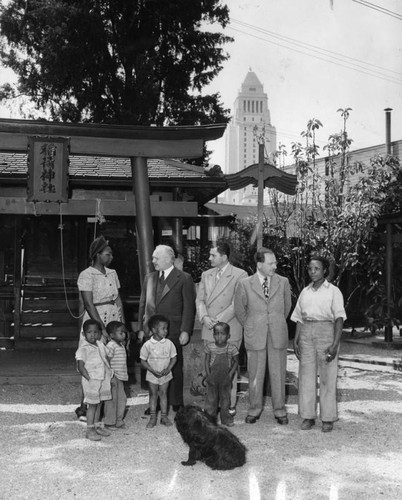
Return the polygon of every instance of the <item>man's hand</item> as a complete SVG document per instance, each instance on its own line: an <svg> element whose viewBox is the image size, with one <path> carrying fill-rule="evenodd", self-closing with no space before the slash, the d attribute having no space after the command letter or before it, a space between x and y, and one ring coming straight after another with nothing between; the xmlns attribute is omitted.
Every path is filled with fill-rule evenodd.
<svg viewBox="0 0 402 500"><path fill-rule="evenodd" d="M180 345L186 345L189 341L189 339L190 337L188 333L184 331L183 330L180 334L179 341Z"/></svg>
<svg viewBox="0 0 402 500"><path fill-rule="evenodd" d="M217 319L211 317L206 315L206 316L203 317L203 322L206 327L211 330L218 321Z"/></svg>

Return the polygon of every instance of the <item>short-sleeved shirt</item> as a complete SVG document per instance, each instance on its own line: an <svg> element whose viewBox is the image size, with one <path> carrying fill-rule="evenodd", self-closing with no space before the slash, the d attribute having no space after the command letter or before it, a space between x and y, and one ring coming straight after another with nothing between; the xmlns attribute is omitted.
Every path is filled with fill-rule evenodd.
<svg viewBox="0 0 402 500"><path fill-rule="evenodd" d="M312 283L303 289L299 297L296 305L291 317L291 321L303 323L306 321L329 321L334 322L338 318L346 319L346 313L344 307L344 301L343 296L339 288L325 280L318 290L314 288Z"/></svg>
<svg viewBox="0 0 402 500"><path fill-rule="evenodd" d="M108 304L100 305L95 305L99 315L105 327L110 321L121 321L122 317L121 312L117 305L111 302L117 300L119 293L120 283L116 271L106 267L104 274L95 268L91 266L80 273L77 283L80 292L85 291L93 293L93 304L101 304L109 302ZM86 310L82 322L82 323L91 318ZM80 344L83 341L81 332Z"/></svg>
<svg viewBox="0 0 402 500"><path fill-rule="evenodd" d="M105 347L103 343L99 341L94 345L89 343L85 340L83 340L82 345L77 349L75 357L78 362L79 360L83 361L86 369L91 379L104 380L105 376L106 366L105 362L106 358L106 354Z"/></svg>
<svg viewBox="0 0 402 500"><path fill-rule="evenodd" d="M128 381L127 362L127 355L125 347L119 344L115 340L111 339L106 346L107 355L110 361L110 365L114 372L115 377L120 380L124 381Z"/></svg>
<svg viewBox="0 0 402 500"><path fill-rule="evenodd" d="M147 361L152 368L157 371L162 371L168 367L171 359L177 356L176 348L173 343L169 339L165 338L157 342L152 336L147 342L145 342L140 351L140 359ZM146 380L159 384L167 382L173 378L171 371L167 376L158 379L151 373L147 370Z"/></svg>
<svg viewBox="0 0 402 500"><path fill-rule="evenodd" d="M218 347L214 342L207 343L204 349L205 354L210 354L210 366L212 366L215 360L217 355L226 354L228 359L228 366L231 367L232 365L232 361L235 356L239 354L237 347L233 344L229 343L222 347Z"/></svg>

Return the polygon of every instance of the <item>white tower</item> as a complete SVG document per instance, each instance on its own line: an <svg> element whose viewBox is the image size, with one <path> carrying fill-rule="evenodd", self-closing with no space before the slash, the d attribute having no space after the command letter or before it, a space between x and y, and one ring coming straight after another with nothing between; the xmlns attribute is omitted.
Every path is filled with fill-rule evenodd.
<svg viewBox="0 0 402 500"><path fill-rule="evenodd" d="M260 127L265 126L265 143L266 155L276 150L276 130L271 123L267 94L264 91L263 86L254 72L250 69L242 85L234 104L232 119L225 134L225 174L235 173L253 164L258 162L258 143L254 133L254 126ZM232 191L228 190L225 194L225 202L230 204L257 205L257 188L248 186L242 190Z"/></svg>

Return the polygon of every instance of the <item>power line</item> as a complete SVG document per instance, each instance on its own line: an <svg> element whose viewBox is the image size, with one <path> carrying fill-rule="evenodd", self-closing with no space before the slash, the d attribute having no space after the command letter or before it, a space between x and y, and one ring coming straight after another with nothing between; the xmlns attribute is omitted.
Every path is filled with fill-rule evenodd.
<svg viewBox="0 0 402 500"><path fill-rule="evenodd" d="M369 66L376 68L381 71L386 71L397 75L402 77L402 72L397 72L377 65L330 50L289 37L268 30L236 19L232 19L233 22L242 26L279 39L287 43L294 44L303 48L321 53L330 57L335 56L335 58L339 58L351 61L350 64L354 64L356 62Z"/></svg>
<svg viewBox="0 0 402 500"><path fill-rule="evenodd" d="M402 15L398 13L389 10L376 4L374 4L365 0L351 0L356 3L360 4L365 7L372 9L395 18L399 20L402 20Z"/></svg>
<svg viewBox="0 0 402 500"><path fill-rule="evenodd" d="M363 69L359 69L350 65L351 63L344 61L340 63L327 58L330 56L320 57L316 55L294 48L290 46L281 44L273 41L239 29L229 26L227 27L234 31L259 39L277 46L292 50L301 54L310 56L311 57L343 67L357 71L364 74L378 78L382 80L397 84L399 85L402 84L402 79L398 79L389 75L384 75L368 68ZM324 56L326 54L321 54Z"/></svg>

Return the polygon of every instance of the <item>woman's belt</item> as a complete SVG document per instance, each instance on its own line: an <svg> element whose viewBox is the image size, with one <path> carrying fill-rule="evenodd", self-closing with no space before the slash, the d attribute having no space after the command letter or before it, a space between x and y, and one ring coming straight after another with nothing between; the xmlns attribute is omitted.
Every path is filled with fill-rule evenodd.
<svg viewBox="0 0 402 500"><path fill-rule="evenodd" d="M308 319L304 319L303 322L314 323L333 323L333 321L331 320L322 320Z"/></svg>
<svg viewBox="0 0 402 500"><path fill-rule="evenodd" d="M92 304L95 306L109 305L113 305L117 302L114 300L109 300L111 301L100 302Z"/></svg>

